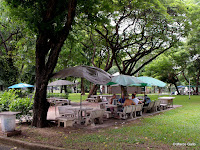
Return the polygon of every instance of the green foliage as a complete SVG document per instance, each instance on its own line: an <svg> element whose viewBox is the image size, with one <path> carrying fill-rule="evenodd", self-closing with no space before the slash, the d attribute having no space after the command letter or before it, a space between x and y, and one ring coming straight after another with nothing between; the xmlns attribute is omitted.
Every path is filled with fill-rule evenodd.
<svg viewBox="0 0 200 150"><path fill-rule="evenodd" d="M19 91L12 89L7 91L6 91L2 93L1 92L0 99L1 97L0 102L0 112L3 111L8 111L9 109L10 102L11 104L12 102L13 101L18 97L17 92Z"/></svg>
<svg viewBox="0 0 200 150"><path fill-rule="evenodd" d="M10 89L12 90L6 91L0 94L0 112L3 111L15 111L20 112L20 114L16 116L20 119L21 117L25 117L26 120L30 120L26 118L28 117L27 116L31 115L29 111L33 109L33 97L32 99L28 98L20 98L18 94L16 94L21 92L18 90Z"/></svg>
<svg viewBox="0 0 200 150"><path fill-rule="evenodd" d="M33 99L27 98L18 98L14 100L9 104L9 110L12 111L17 111L22 112L19 114L23 115L25 115L29 114L29 111L33 109Z"/></svg>
<svg viewBox="0 0 200 150"><path fill-rule="evenodd" d="M165 82L171 83L171 81L169 81L169 78L170 74L174 73L175 72L174 68L175 64L174 64L172 59L171 56L167 55L169 56L162 55L160 56L145 67L145 72L143 72L143 75L150 76L157 78Z"/></svg>
<svg viewBox="0 0 200 150"><path fill-rule="evenodd" d="M25 70L34 71L29 69L30 68L34 65L33 61L35 60L34 53L34 51L35 37L26 26L25 22L18 18L17 20L15 16L11 16L10 12L10 8L6 5L5 1L0 1L0 55L0 70L2 70L0 73L0 80L2 80L4 84L2 84L6 87L10 86L20 81L28 81L28 77L24 75L27 71ZM30 72L30 74L28 75L32 77Z"/></svg>

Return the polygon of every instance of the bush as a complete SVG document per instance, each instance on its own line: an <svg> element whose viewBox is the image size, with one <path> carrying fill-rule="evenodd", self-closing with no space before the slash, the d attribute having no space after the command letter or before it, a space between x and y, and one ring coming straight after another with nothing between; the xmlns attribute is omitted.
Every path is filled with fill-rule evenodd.
<svg viewBox="0 0 200 150"><path fill-rule="evenodd" d="M29 111L33 109L33 101L28 98L17 98L16 100L12 101L9 105L9 110L12 111L17 111L22 112L19 114L25 115L29 114Z"/></svg>
<svg viewBox="0 0 200 150"><path fill-rule="evenodd" d="M30 110L34 109L33 108L33 99L27 98L17 98L16 100L12 101L9 105L9 110L12 111L20 112L19 116L18 114L17 116L18 120L19 118L21 122L23 118L24 119L27 121L30 121L31 115Z"/></svg>
<svg viewBox="0 0 200 150"><path fill-rule="evenodd" d="M3 92L0 96L1 100L0 98L0 112L3 111L16 111L21 113L18 115L17 116L18 119L23 118L27 119L26 120L26 121L31 119L29 119L30 117L30 113L29 111L33 109L33 97L32 99L28 98L20 98L18 94L16 93L19 93L19 90L12 90L14 89L7 91Z"/></svg>
<svg viewBox="0 0 200 150"><path fill-rule="evenodd" d="M0 102L0 112L3 111L8 111L9 109L9 104L13 101L18 97L18 93L17 95L18 90L11 89L11 90L6 91L2 93L1 92L0 99L1 97Z"/></svg>

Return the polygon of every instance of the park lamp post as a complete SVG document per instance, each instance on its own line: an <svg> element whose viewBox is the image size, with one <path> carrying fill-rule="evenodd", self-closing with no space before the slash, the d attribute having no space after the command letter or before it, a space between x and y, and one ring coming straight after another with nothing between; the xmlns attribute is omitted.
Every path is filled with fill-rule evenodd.
<svg viewBox="0 0 200 150"><path fill-rule="evenodd" d="M190 78L189 81L189 100L190 98L190 94L191 90L190 83Z"/></svg>

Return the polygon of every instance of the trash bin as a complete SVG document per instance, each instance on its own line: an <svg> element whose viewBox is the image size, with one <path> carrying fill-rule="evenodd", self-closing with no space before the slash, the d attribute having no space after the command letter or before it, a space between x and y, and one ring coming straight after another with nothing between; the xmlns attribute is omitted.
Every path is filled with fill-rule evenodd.
<svg viewBox="0 0 200 150"><path fill-rule="evenodd" d="M1 119L1 127L3 132L10 132L15 130L15 126L16 122L15 124L16 118L16 114L20 113L18 112L2 112L0 113Z"/></svg>

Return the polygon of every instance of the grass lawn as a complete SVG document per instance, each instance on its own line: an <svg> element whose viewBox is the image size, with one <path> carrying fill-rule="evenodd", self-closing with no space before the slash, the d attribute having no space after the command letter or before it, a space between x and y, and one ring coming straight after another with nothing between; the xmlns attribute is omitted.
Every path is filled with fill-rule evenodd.
<svg viewBox="0 0 200 150"><path fill-rule="evenodd" d="M131 149L135 148L144 149L152 148L155 149L159 148L166 149L170 148L171 149L199 149L200 147L200 111L200 96L191 96L191 99L189 100L188 96L175 96L174 103L176 105L184 105L182 107L162 113L158 115L140 119L131 123L125 124L117 125L111 128L105 129L101 129L95 132L87 133L75 133L69 134L66 138L66 148L73 148L77 149L81 148L88 149ZM153 99L159 97L155 95L150 95L150 98ZM172 146L178 144L183 146ZM70 95L69 99L75 96Z"/></svg>

